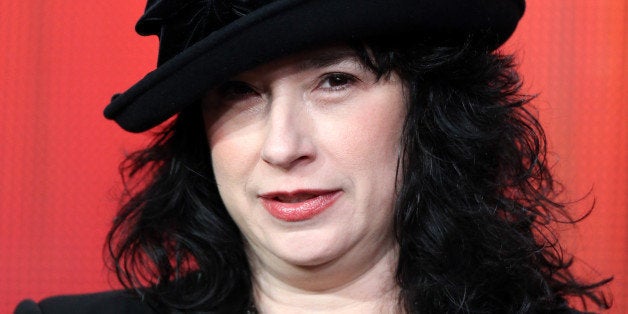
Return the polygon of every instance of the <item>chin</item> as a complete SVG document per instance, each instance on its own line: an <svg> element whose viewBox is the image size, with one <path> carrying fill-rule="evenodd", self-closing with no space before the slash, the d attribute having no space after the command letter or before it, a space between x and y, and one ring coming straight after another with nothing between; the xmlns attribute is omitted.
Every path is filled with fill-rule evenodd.
<svg viewBox="0 0 628 314"><path fill-rule="evenodd" d="M343 234L339 237L330 236L333 234L340 234L329 230L321 230L317 232L308 231L309 235L306 234L294 235L294 237L287 237L278 243L274 244L278 246L275 252L276 256L283 260L287 263L295 266L308 268L327 265L340 257L349 250L351 246L347 243L341 241L348 239L347 235Z"/></svg>

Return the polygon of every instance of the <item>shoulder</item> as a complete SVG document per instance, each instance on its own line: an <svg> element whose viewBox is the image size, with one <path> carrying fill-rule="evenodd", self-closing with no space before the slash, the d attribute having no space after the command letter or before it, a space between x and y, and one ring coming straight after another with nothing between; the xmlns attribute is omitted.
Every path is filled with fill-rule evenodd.
<svg viewBox="0 0 628 314"><path fill-rule="evenodd" d="M103 314L114 313L118 314L131 313L147 314L150 313L158 313L148 304L140 300L138 296L129 293L124 291L110 291L90 294L72 295L58 296L47 298L37 303L31 300L22 301L15 310L15 314L33 314L78 313L98 313Z"/></svg>

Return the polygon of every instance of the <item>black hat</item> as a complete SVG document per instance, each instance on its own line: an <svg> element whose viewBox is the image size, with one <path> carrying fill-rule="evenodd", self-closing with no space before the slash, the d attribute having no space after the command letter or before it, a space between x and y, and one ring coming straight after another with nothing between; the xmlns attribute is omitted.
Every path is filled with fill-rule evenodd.
<svg viewBox="0 0 628 314"><path fill-rule="evenodd" d="M432 43L456 43L464 41L471 36L474 43L493 50L506 41L513 32L525 9L525 0L152 0L148 0L145 12L136 25L137 32L142 35L158 35L160 40L158 66L124 93L116 95L104 111L106 118L115 120L123 129L133 132L142 132L159 124L201 98L211 86L241 72L285 55L328 43L403 36Z"/></svg>

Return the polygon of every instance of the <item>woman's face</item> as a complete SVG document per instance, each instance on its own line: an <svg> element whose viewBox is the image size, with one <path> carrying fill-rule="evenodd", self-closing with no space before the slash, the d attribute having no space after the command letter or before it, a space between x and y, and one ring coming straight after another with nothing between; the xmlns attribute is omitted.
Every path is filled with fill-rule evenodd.
<svg viewBox="0 0 628 314"><path fill-rule="evenodd" d="M204 116L216 182L224 204L246 239L248 257L264 265L310 267L337 261L369 263L395 247L392 231L392 219L401 131L405 115L405 97L400 78L393 73L380 79L358 60L353 50L343 47L331 47L284 58L243 73L211 91L204 101Z"/></svg>

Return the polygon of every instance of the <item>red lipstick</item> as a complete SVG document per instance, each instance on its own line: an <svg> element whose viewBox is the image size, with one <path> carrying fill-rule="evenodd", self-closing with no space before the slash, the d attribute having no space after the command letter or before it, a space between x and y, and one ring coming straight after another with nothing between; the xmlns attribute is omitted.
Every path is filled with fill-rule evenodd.
<svg viewBox="0 0 628 314"><path fill-rule="evenodd" d="M342 194L340 190L299 190L291 192L276 192L260 195L260 199L262 204L271 215L275 218L289 222L294 222L307 220L319 214L332 205L339 197Z"/></svg>

